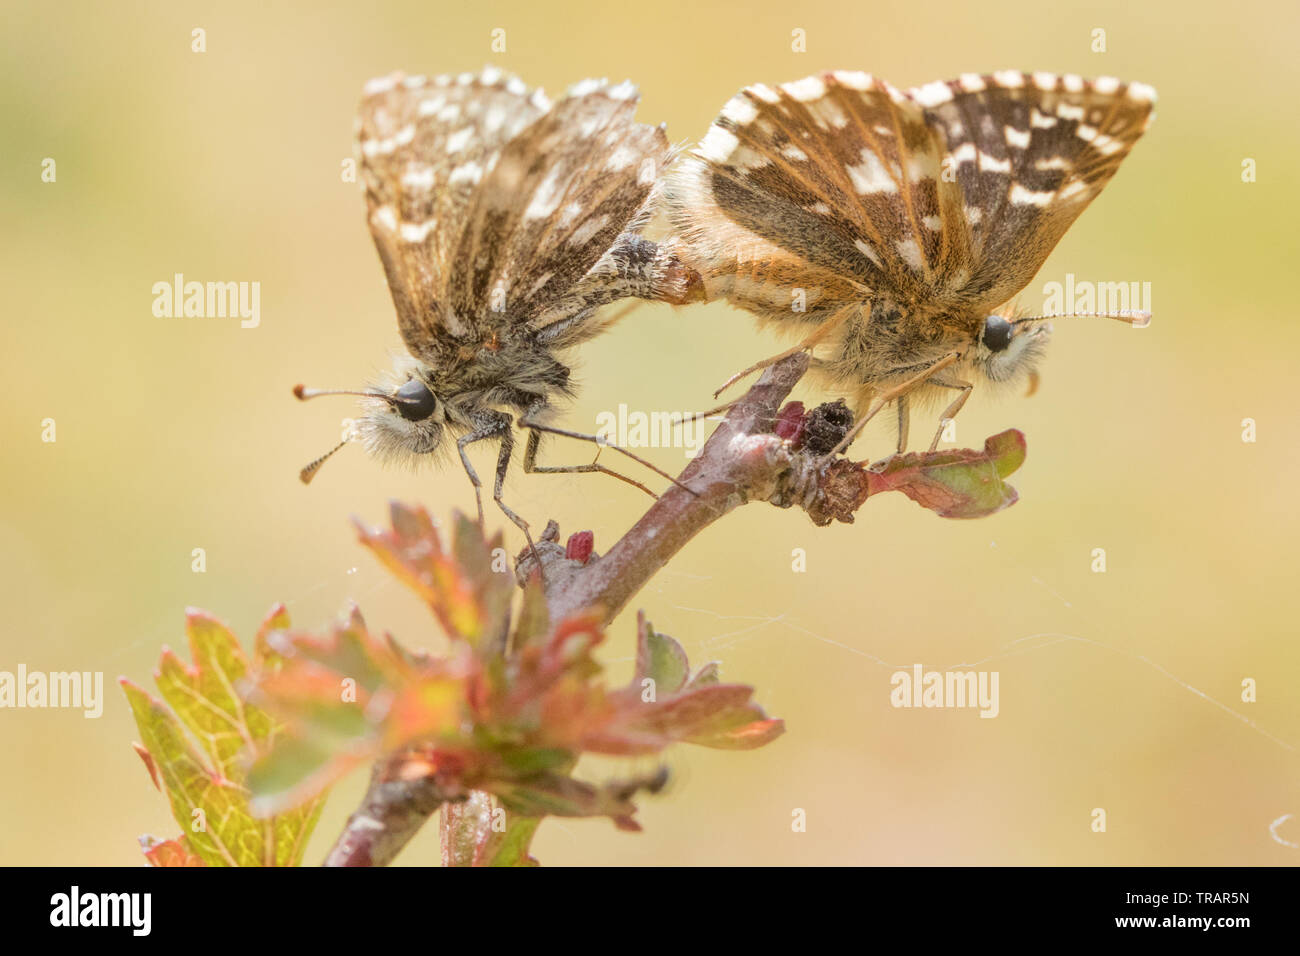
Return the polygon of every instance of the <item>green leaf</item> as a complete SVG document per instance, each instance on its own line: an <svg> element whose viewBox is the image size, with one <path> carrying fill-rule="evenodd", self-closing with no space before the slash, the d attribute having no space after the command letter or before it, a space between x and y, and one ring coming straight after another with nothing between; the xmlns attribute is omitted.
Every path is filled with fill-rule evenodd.
<svg viewBox="0 0 1300 956"><path fill-rule="evenodd" d="M646 678L654 680L656 695L674 694L684 686L689 676L689 663L685 652L679 643L669 636L657 633L639 611L637 620L638 628L638 642L636 666L636 676L638 684Z"/></svg>
<svg viewBox="0 0 1300 956"><path fill-rule="evenodd" d="M323 803L323 795L286 814L258 820L250 807L245 767L250 759L270 747L281 727L265 711L244 701L236 692L250 678L251 666L234 635L217 620L200 611L187 613L187 631L193 664L187 665L166 648L156 678L165 704L128 680L120 681L142 738L142 758L156 783L160 783L170 802L175 819L185 832L186 850L213 866L298 865ZM288 622L283 607L276 607L263 625L258 656L274 668L277 663L263 652L264 635Z"/></svg>

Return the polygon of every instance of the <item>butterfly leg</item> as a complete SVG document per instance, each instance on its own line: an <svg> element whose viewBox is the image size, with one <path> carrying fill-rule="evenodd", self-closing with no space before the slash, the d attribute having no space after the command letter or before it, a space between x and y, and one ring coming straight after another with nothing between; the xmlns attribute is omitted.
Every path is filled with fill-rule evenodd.
<svg viewBox="0 0 1300 956"><path fill-rule="evenodd" d="M644 485L631 478L600 464L596 460L591 463L561 466L544 466L536 464L536 458L542 431L534 428L530 432L523 463L524 473L541 473L545 474L566 473L604 473L634 486L657 499L657 495Z"/></svg>
<svg viewBox="0 0 1300 956"><path fill-rule="evenodd" d="M959 379L948 380L942 377L937 377L930 380L930 384L946 388L957 389L960 393L941 414L938 427L928 450L932 453L936 450L944 429L945 422L952 420L965 404L973 388L973 384Z"/></svg>
<svg viewBox="0 0 1300 956"><path fill-rule="evenodd" d="M875 397L867 413L859 419L845 436L831 452L831 456L837 455L847 448L872 418L888 403L905 396L932 376L953 364L960 358L960 353L952 352L931 365L924 367L919 373Z"/></svg>
<svg viewBox="0 0 1300 956"><path fill-rule="evenodd" d="M898 429L897 454L903 454L906 450L908 442L910 418L907 395L901 395L897 400L897 413Z"/></svg>
<svg viewBox="0 0 1300 956"><path fill-rule="evenodd" d="M551 473L578 473L599 472L608 474L635 486L657 498L655 494L639 482L595 462L585 465L563 466L537 466L535 460L541 433L554 434L595 444L600 448L608 447L620 453L683 489L690 490L671 475L634 453L601 437L559 428L534 421L531 417L541 411L545 406L537 405L529 409L518 421L519 427L529 429L531 433L525 453L524 468L526 472Z"/></svg>
<svg viewBox="0 0 1300 956"><path fill-rule="evenodd" d="M485 523L481 495L482 484L466 453L467 446L476 442L496 438L500 443L495 477L493 498L500 509L524 534L531 550L535 551L528 524L525 520L506 505L502 499L504 483L514 444L510 417L497 411L482 414L477 428L457 441L458 451L467 474L474 486L480 527Z"/></svg>
<svg viewBox="0 0 1300 956"><path fill-rule="evenodd" d="M821 323L814 331L794 347L757 363L744 370L733 375L713 393L715 398L737 381L753 373L764 369L798 353L808 351L824 339L849 316L851 309L842 309Z"/></svg>

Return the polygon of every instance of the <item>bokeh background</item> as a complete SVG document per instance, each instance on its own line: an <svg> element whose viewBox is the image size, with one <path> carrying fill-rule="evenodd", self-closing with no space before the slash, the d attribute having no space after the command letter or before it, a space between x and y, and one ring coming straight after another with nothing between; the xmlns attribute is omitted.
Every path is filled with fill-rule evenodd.
<svg viewBox="0 0 1300 956"><path fill-rule="evenodd" d="M439 646L426 613L357 546L348 516L382 522L388 498L423 503L442 517L474 500L462 472L386 472L349 447L304 489L297 469L335 441L351 404L295 403L292 384L360 384L399 346L391 304L355 184L340 181L361 83L396 68L433 74L497 64L554 93L585 76L631 77L644 91L639 116L693 142L737 88L837 68L870 70L901 86L1002 68L1117 75L1157 86L1160 117L1111 185L1068 234L1025 295L1038 306L1044 281L1150 281L1156 320L1144 331L1101 320L1059 321L1039 395L993 400L977 391L958 422L964 446L1011 426L1029 436L1018 505L985 521L945 522L897 495L870 502L855 525L815 529L802 513L751 505L700 535L635 602L697 662L720 659L724 676L749 683L789 733L757 753L671 750L674 786L642 804L643 834L618 833L607 821L547 821L533 846L545 864L1296 864L1300 845L1300 656L1296 642L1297 438L1293 367L1300 341L1292 276L1297 254L1296 4L932 2L386 3L6 3L0 39L0 267L4 275L0 669L103 670L107 705L98 721L72 711L0 710L0 863L138 864L136 834L178 831L129 744L138 736L114 680L120 673L149 686L161 645L181 646L184 607L211 609L247 640L272 602L286 600L297 625L321 628L354 598L374 625L413 645ZM779 346L725 304L681 310L647 304L577 356L582 392L565 421L589 430L603 409L698 410L723 378ZM648 505L635 490L599 476L515 476L508 499L534 523L593 529L603 551ZM891 708L889 674L918 662L938 670L964 664L1000 672L1001 715ZM193 279L261 282L261 322L153 317L151 286L179 272ZM336 789L307 854L320 860L365 786L360 773ZM631 673L632 612L614 623L604 656L617 683ZM400 858L405 865L437 861L437 831L430 826ZM587 760L582 770L596 778L629 770L627 762ZM551 446L552 460L585 461L586 448ZM662 467L681 468L680 449L649 452ZM1107 833L1089 830L1094 806L1108 810ZM1243 678L1258 681L1258 702L1241 702ZM43 158L57 160L57 183L41 182ZM866 444L883 454L892 439L883 427ZM207 550L207 573L190 571L195 547ZM791 832L793 809L807 810L807 833ZM190 52L193 28L206 30L206 53ZM1090 571L1096 547L1107 549L1107 573ZM40 441L44 418L57 420L57 442ZM1258 441L1242 442L1242 419L1257 421ZM1257 160L1258 182L1241 182L1246 157ZM505 29L507 52L491 53L493 29ZM807 572L792 571L794 548L806 550ZM806 30L806 53L792 51L793 30ZM1091 51L1096 28L1106 30L1106 53Z"/></svg>

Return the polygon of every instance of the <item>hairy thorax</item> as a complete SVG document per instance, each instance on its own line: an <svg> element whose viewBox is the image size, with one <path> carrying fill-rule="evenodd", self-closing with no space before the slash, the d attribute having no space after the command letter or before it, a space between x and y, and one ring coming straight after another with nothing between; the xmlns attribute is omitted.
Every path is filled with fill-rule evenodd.
<svg viewBox="0 0 1300 956"><path fill-rule="evenodd" d="M569 369L556 358L549 349L530 336L515 336L510 338L494 338L484 343L466 347L470 354L442 361L435 367L425 366L432 390L447 400L449 405L472 409L488 407L508 407L523 411L540 400L569 394Z"/></svg>
<svg viewBox="0 0 1300 956"><path fill-rule="evenodd" d="M976 321L907 309L890 300L875 300L868 311L866 307L844 321L842 332L823 354L820 367L834 387L868 394L879 394L912 378L953 352L964 353L974 341Z"/></svg>

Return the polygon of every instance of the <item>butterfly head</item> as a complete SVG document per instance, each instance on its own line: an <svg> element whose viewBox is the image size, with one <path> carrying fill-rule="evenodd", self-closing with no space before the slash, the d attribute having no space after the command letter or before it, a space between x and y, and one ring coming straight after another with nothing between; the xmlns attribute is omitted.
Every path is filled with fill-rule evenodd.
<svg viewBox="0 0 1300 956"><path fill-rule="evenodd" d="M294 388L294 395L303 400L329 394L355 395L361 398L362 412L349 432L337 446L302 469L300 479L308 484L322 464L332 455L356 437L369 452L383 459L415 462L441 449L448 424L448 407L432 385L430 371L418 365L398 369L390 381L365 390L308 389L300 385Z"/></svg>
<svg viewBox="0 0 1300 956"><path fill-rule="evenodd" d="M991 383L1014 385L1035 380L1038 366L1045 355L1052 330L1051 324L1045 321L1016 319L994 313L985 317L969 356L976 372Z"/></svg>
<svg viewBox="0 0 1300 956"><path fill-rule="evenodd" d="M426 378L413 369L409 378L398 386L363 400L364 410L357 427L361 440L368 452L382 459L389 460L428 455L440 448L446 431L447 407Z"/></svg>

